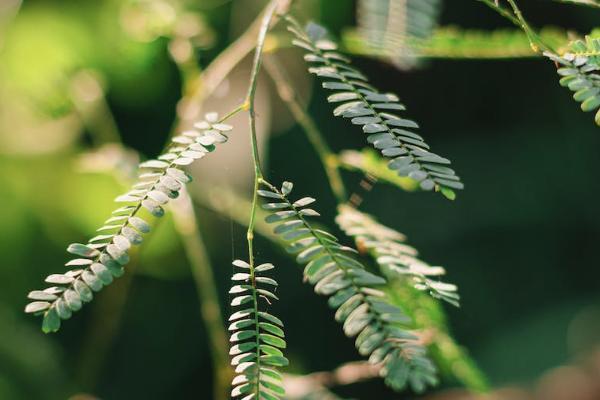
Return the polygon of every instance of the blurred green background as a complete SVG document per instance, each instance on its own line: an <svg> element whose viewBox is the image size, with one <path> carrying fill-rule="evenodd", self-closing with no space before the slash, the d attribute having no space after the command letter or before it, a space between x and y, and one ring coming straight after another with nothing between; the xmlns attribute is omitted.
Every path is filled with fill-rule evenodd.
<svg viewBox="0 0 600 400"><path fill-rule="evenodd" d="M137 256L128 274L65 324L59 334L42 335L39 320L22 313L28 291L39 287L47 274L62 271L67 243L87 240L115 207L111 200L126 188L137 154L106 143L118 140L148 158L156 155L166 141L176 118L177 104L196 69L206 67L257 15L265 1L251 0L141 1L121 0L1 0L0 9L0 255L0 399L65 399L82 392L105 399L176 399L211 398L212 365L194 282L170 215L162 221ZM600 271L597 252L600 241L599 184L596 174L600 167L600 131L559 84L553 64L537 57L511 60L430 60L417 70L401 71L379 60L357 57L356 62L380 88L398 93L434 149L451 159L466 185L454 203L429 193L406 193L380 183L367 195L362 208L403 233L429 263L445 266L462 293L462 309L447 309L455 338L465 346L495 386L530 385L551 369L588 354L600 344ZM341 363L358 359L351 341L344 338L324 300L301 282L301 270L279 249L259 237L258 257L276 263L282 298L274 307L286 324L292 373L333 369ZM245 255L244 227L210 207L211 189L222 184L248 198L250 173L246 136L241 129L238 147L228 154L215 153L210 168L200 170L190 191L198 196L197 211L226 315L231 258ZM301 192L317 198L326 223L332 227L336 206L319 163L304 135L280 104L267 78L260 83L259 116L262 120L268 173L274 182L289 178ZM334 149L361 149L365 139L342 121L332 119L323 94L305 74L297 52L286 50L282 55L294 80L310 100L308 107ZM535 25L554 25L586 34L600 22L600 12L542 1L527 1L524 10ZM475 0L447 0L439 23L477 29L494 29L510 25ZM338 34L355 24L355 2L341 1L299 1L301 12L320 20ZM208 107L225 110L243 97L249 69L244 62L211 98ZM377 381L354 386L352 397L370 399L414 398L393 394ZM190 63L173 61L186 52L188 42L194 45ZM359 190L360 174L345 175L349 188ZM455 385L447 380L441 388Z"/></svg>

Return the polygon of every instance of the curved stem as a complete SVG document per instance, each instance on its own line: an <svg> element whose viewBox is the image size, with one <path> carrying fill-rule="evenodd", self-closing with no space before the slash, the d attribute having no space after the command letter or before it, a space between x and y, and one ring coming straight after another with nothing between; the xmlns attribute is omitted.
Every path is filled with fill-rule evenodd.
<svg viewBox="0 0 600 400"><path fill-rule="evenodd" d="M542 52L548 51L552 53L552 49L544 43L538 34L531 28L518 7L515 0L507 0L519 22L520 27L524 30L530 41L532 47L537 53L541 48Z"/></svg>
<svg viewBox="0 0 600 400"><path fill-rule="evenodd" d="M537 53L548 51L552 52L552 50L530 26L524 17L522 13L514 0L507 0L512 9L513 12L499 5L497 0L478 0L499 13L501 15L509 20L524 31L528 39L533 50Z"/></svg>
<svg viewBox="0 0 600 400"><path fill-rule="evenodd" d="M267 8L261 23L256 45L247 96L244 106L249 111L250 137L252 151L254 170L254 185L252 206L250 216L247 233L248 250L250 271L250 279L253 289L253 300L256 307L258 304L258 298L256 289L255 268L253 245L254 233L254 227L256 219L256 211L258 203L258 194L259 186L263 179L258 150L256 131L255 96L259 71L261 66L262 56L266 35L274 15L278 4L277 0L272 0ZM260 355L258 353L256 362L257 364L256 373L255 398L259 398L261 366L260 359ZM256 338L256 351L259 352L260 346L260 337L257 331ZM257 311L254 314L256 330L259 324Z"/></svg>
<svg viewBox="0 0 600 400"><path fill-rule="evenodd" d="M498 4L497 0L478 0L497 12L502 16L508 19L514 24L519 27L521 27L521 24L519 20L508 10Z"/></svg>

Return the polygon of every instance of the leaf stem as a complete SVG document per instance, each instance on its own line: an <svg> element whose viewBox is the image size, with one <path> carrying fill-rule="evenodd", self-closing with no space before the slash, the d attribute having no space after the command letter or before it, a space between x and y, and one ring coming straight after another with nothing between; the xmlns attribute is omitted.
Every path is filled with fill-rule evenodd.
<svg viewBox="0 0 600 400"><path fill-rule="evenodd" d="M313 118L305 111L298 98L297 94L283 68L275 56L271 56L264 59L265 67L276 87L279 96L287 106L297 123L300 125L321 161L329 181L330 186L339 204L345 203L347 199L347 192L340 173L336 154L329 147Z"/></svg>
<svg viewBox="0 0 600 400"><path fill-rule="evenodd" d="M263 179L263 175L260 163L257 140L256 129L255 95L257 86L258 78L262 60L262 54L266 36L277 8L278 0L272 0L268 6L262 19L258 35L246 100L243 106L249 113L250 137L254 169L254 185L252 205L248 227L247 236L251 284L253 288L252 293L253 301L257 311L258 309L258 297L256 287L254 253L253 249L254 229L256 218L256 212L258 204L258 194L259 186ZM255 389L255 398L259 398L261 368L260 357L260 342L258 312L254 313L254 323L257 331L255 336L256 342L256 354L257 352L256 365L257 365L255 378L256 382Z"/></svg>
<svg viewBox="0 0 600 400"><path fill-rule="evenodd" d="M498 4L497 0L477 0L483 3L497 12L502 16L508 19L514 24L519 27L521 27L521 23L520 22L510 11L503 7Z"/></svg>
<svg viewBox="0 0 600 400"><path fill-rule="evenodd" d="M506 0L511 7L513 13L498 4L497 0L477 0L484 3L504 17L508 19L525 32L532 48L537 53L542 53L548 51L553 52L551 48L543 41L538 33L534 31L524 17L521 11L514 0Z"/></svg>
<svg viewBox="0 0 600 400"><path fill-rule="evenodd" d="M553 52L551 48L545 44L538 34L532 29L524 17L521 11L514 0L507 0L511 7L519 22L521 27L525 32L529 39L532 47L535 51L539 53L541 48L541 52Z"/></svg>

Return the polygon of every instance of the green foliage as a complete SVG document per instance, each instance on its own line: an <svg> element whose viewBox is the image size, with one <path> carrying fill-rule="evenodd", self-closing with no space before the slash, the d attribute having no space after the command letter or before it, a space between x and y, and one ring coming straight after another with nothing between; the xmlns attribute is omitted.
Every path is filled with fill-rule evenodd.
<svg viewBox="0 0 600 400"><path fill-rule="evenodd" d="M387 157L392 159L387 166L401 176L407 176L419 182L420 188L424 190L444 190L448 193L454 189L463 189L464 185L452 169L448 167L449 160L429 151L429 147L420 136L411 130L418 128L418 124L411 120L399 117L395 113L405 109L396 96L388 93L381 93L367 83L368 79L358 70L350 66L347 58L336 51L338 45L326 38L327 32L323 27L310 23L305 30L294 20L289 18L289 29L297 36L293 44L309 52L305 56L306 61L316 66L310 67L309 71L324 80L323 87L336 92L328 97L329 103L339 103L333 115L351 119L352 124L362 126L362 131L368 135L366 140Z"/></svg>
<svg viewBox="0 0 600 400"><path fill-rule="evenodd" d="M99 234L91 239L85 244L75 243L68 246L67 251L77 257L64 264L73 268L63 273L48 275L46 282L54 285L45 289L30 292L28 298L34 301L25 306L25 312L43 316L42 328L45 333L58 331L62 320L68 319L86 303L93 300L93 292L97 292L125 273L123 268L129 261L129 251L132 245L138 245L143 241L143 234L150 232L150 224L138 215L143 208L156 217L164 216L164 205L177 196L183 185L192 179L183 171L183 167L213 151L216 144L226 142L228 137L223 133L232 128L217 121L218 117L214 112L206 115L206 120L196 124L196 128L185 132L173 138L170 148L155 160L150 160L140 164L141 173L138 181L129 192L117 197L115 201L125 205L113 211L111 216L98 230Z"/></svg>
<svg viewBox="0 0 600 400"><path fill-rule="evenodd" d="M439 299L458 307L460 298L455 285L440 281L446 270L419 260L415 249L405 244L405 236L352 207L341 205L336 220L340 228L355 241L359 249L373 258L373 265L362 262L359 251L340 243L331 233L314 227L307 219L320 214L309 206L316 200L307 196L296 201L288 199L294 185L285 181L280 189L265 181L259 159L254 100L267 32L277 22L276 9L285 15L285 2L272 1L249 31L258 36L247 95L243 103L224 118L248 110L255 182L247 235L250 262L235 260L230 293L234 310L229 319L231 365L235 368L231 396L243 400L278 400L285 396L280 369L289 363L282 350L287 347L282 321L265 310L276 297L277 282L264 274L275 267L269 263L254 266L253 236L265 227L256 224L258 195L269 201L262 206L277 238L304 268L303 276L317 294L325 296L346 336L353 338L358 352L378 369L386 384L397 391L409 388L418 393L438 383L438 371L431 359L472 388L486 388L485 380L450 336ZM287 16L295 45L307 51L303 58L311 65L308 71L322 79L322 88L332 91L327 102L336 104L333 114L361 127L369 142L383 157L371 149L333 154L322 139L311 140L326 167L334 193L341 203L347 198L338 168L357 170L407 190L438 191L452 201L464 184L450 167L450 161L430 151L429 145L415 131L419 124L399 115L405 109L396 95L378 91L328 37L326 29L313 23L304 28ZM193 129L176 136L165 153L140 165L141 175L130 191L115 200L122 204L87 243L72 243L66 250L77 257L66 263L68 271L48 276L45 281L53 286L30 292L25 312L43 316L42 331L54 332L100 290L123 274L133 245L140 245L152 227L142 213L163 217L166 203L178 196L184 185L192 179L183 169L215 149L216 144L227 142L226 132L232 129L212 112ZM538 35L528 25L512 1L512 11L487 2L525 30L527 35L511 31L489 32L433 29L438 17L440 0L407 0L399 3L388 0L359 0L359 34L363 51L388 58L400 67L413 67L419 57L502 57L529 56L552 39L558 46L564 43L565 33L557 30ZM589 38L585 41L576 41L565 55L545 54L560 65L561 84L572 90L585 112L600 109L600 39ZM170 50L174 54L180 44L184 60L194 64L192 40L171 43ZM299 116L303 111L300 106L294 115L313 137L321 135L310 118ZM236 59L229 52L253 42L240 39L216 59ZM165 29L177 31L168 17L152 36ZM70 65L80 66L77 59L56 68L62 72ZM293 89L284 87L280 94L285 101ZM184 92L197 83L188 77ZM595 0L572 0L577 3L596 4ZM219 314L217 328L226 337ZM600 126L600 110L595 119ZM225 350L221 357L228 363Z"/></svg>
<svg viewBox="0 0 600 400"><path fill-rule="evenodd" d="M336 220L337 224L347 235L353 237L359 249L371 255L376 261L382 273L388 280L385 291L388 295L391 303L404 309L413 322L413 328L429 333L428 351L443 375L454 377L468 388L477 391L485 391L487 387L486 379L477 368L464 349L457 344L450 334L439 299L443 300L455 306L459 306L459 298L455 286L431 279L440 277L446 271L441 267L433 267L418 259L416 250L406 244L404 235L378 222L372 217L346 205L341 205Z"/></svg>
<svg viewBox="0 0 600 400"><path fill-rule="evenodd" d="M405 239L404 235L377 222L374 218L351 207L344 205L339 207L339 211L336 221L342 230L349 236L353 237L360 247L372 253L378 264L386 276L411 279L415 289L429 293L434 298L443 300L455 306L459 307L459 296L455 285L431 279L441 277L445 272L444 268L437 266L433 267L417 258L417 251L404 243Z"/></svg>
<svg viewBox="0 0 600 400"><path fill-rule="evenodd" d="M275 225L274 232L282 236L289 244L286 250L290 253L296 254L296 262L305 265L304 274L305 280L312 284L316 293L329 297L328 304L336 310L335 317L337 321L343 324L344 333L349 337L356 337L355 344L360 354L369 357L369 361L374 364L382 364L381 373L387 385L398 391L410 386L415 392L422 392L426 387L437 383L436 371L417 335L405 327L410 321L401 309L391 304L385 294L378 288L386 284L386 280L379 276L368 271L363 264L354 257L357 252L352 248L341 245L336 237L323 230L315 228L307 221L307 217L318 216L318 212L306 207L314 202L314 198L304 197L292 203L288 198L293 186L290 182L284 182L280 190L265 182L266 190L261 190L259 194L270 202L262 206L271 213L266 220Z"/></svg>
<svg viewBox="0 0 600 400"><path fill-rule="evenodd" d="M532 48L526 34L516 29L500 29L491 31L485 30L465 29L455 26L443 26L435 29L427 39L413 39L412 47L418 57L429 59L441 58L446 59L504 59L537 57L539 56ZM381 52L377 49L366 45L357 31L353 30L345 30L343 36L343 45L350 53L373 57L382 56ZM555 48L565 47L570 41L566 31L556 27L545 27L538 33L542 40Z"/></svg>
<svg viewBox="0 0 600 400"><path fill-rule="evenodd" d="M574 100L581 103L581 109L585 112L592 112L597 110L595 117L596 124L600 126L600 39L588 37L585 41L578 40L573 43L570 50L561 56L548 52L544 54L559 65L558 73L561 77L560 82L561 86L567 87L572 91Z"/></svg>
<svg viewBox="0 0 600 400"><path fill-rule="evenodd" d="M390 59L393 64L404 69L414 66L418 62L419 49L413 45L419 41L428 38L431 34L437 22L441 8L441 0L408 0L399 2L388 0L362 0L358 1L357 15L358 31L361 41L364 45L380 55Z"/></svg>
<svg viewBox="0 0 600 400"><path fill-rule="evenodd" d="M233 389L231 393L232 397L240 397L244 400L276 400L282 398L285 394L282 384L282 378L277 368L287 366L289 362L281 350L286 347L282 320L260 309L259 302L261 298L265 304L270 305L272 300L277 300L277 296L269 289L277 287L277 282L262 273L274 269L272 264L266 263L255 267L241 260L235 260L232 264L242 272L236 272L232 277L233 285L229 293L236 297L232 298L231 305L239 310L231 314L229 330L233 332L230 339L231 344L230 355L233 356L231 365L235 367L236 375L232 381Z"/></svg>

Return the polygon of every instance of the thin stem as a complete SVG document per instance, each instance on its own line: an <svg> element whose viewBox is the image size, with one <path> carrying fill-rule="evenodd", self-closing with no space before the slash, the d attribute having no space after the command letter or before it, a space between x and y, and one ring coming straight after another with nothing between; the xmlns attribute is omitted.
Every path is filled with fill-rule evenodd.
<svg viewBox="0 0 600 400"><path fill-rule="evenodd" d="M266 35L277 7L277 0L272 0L263 18L259 32L253 62L247 96L246 97L246 104L249 114L253 160L255 172L255 190L258 189L258 182L262 177L256 134L255 96L258 80L258 75L262 62L262 53L264 46Z"/></svg>
<svg viewBox="0 0 600 400"><path fill-rule="evenodd" d="M370 364L365 361L352 361L341 365L331 371L323 371L315 372L305 375L283 374L283 384L286 392L295 394L290 399L301 399L311 395L320 394L319 398L334 399L338 399L338 397L328 392L328 389L336 387L356 384L360 382L378 377L381 367Z"/></svg>
<svg viewBox="0 0 600 400"><path fill-rule="evenodd" d="M497 3L497 0L478 0L499 13L499 14L508 19L517 26L521 28L521 24L519 20L508 10L501 6Z"/></svg>
<svg viewBox="0 0 600 400"><path fill-rule="evenodd" d="M258 35L249 84L245 105L249 113L250 135L254 168L254 185L252 205L248 227L247 236L250 273L250 279L253 290L252 292L254 305L258 310L258 299L256 287L254 255L253 247L254 231L254 227L256 219L256 212L258 204L258 194L259 186L263 178L258 150L256 131L255 96L257 84L262 58L262 53L266 36L277 7L277 0L272 0L269 5L263 17ZM256 349L257 355L256 362L257 364L256 373L255 398L259 398L261 368L260 364L260 344L258 312L254 312L254 325L256 328Z"/></svg>
<svg viewBox="0 0 600 400"><path fill-rule="evenodd" d="M340 174L337 157L329 147L323 136L312 117L304 110L293 87L291 86L290 81L281 65L274 56L265 58L265 67L275 85L280 98L284 101L298 124L301 126L313 148L319 157L328 178L330 186L339 204L345 203L347 199L347 192Z"/></svg>
<svg viewBox="0 0 600 400"><path fill-rule="evenodd" d="M223 122L232 117L240 112L245 111L247 106L246 107L246 103L243 103L239 105L234 109L229 112L220 118L219 122Z"/></svg>
<svg viewBox="0 0 600 400"><path fill-rule="evenodd" d="M539 36L530 26L524 17L521 11L514 0L507 0L511 7L518 20L521 27L525 32L529 39L532 47L537 53L541 47L543 52L548 51L552 52L552 49L547 46L542 40Z"/></svg>
<svg viewBox="0 0 600 400"><path fill-rule="evenodd" d="M193 213L193 207L190 203L191 214L186 218L194 223L196 233L188 238L182 236L186 251L194 272L194 279L198 288L198 293L201 305L201 313L212 343L213 355L215 370L215 398L223 398L224 392L221 388L229 386L231 370L228 365L228 356L226 348L226 334L223 328L223 319L218 304L214 280L204 244L201 238ZM262 51L266 34L277 4L273 2L265 8L262 18L257 18L243 34L214 60L198 78L184 85L184 97L181 101L175 131L181 130L193 120L197 118L198 105L213 92L235 66L239 64L253 48L260 43L261 47L258 52ZM222 117L221 122L242 111L251 109L252 121L254 117L253 103L256 86L256 79L259 66L255 66L247 99L241 105ZM249 238L250 264L254 267L252 246L252 242ZM256 149L253 153L255 166L258 165L258 154ZM253 207L251 220L254 227L255 213ZM254 290L254 301L256 305L258 300ZM255 42L257 31L259 35L259 41ZM254 286L254 272L252 268L252 281ZM255 138L255 130L253 125L252 133ZM185 77L190 75L181 74Z"/></svg>
<svg viewBox="0 0 600 400"><path fill-rule="evenodd" d="M540 53L540 48L542 51L548 51L552 52L552 50L530 26L525 19L514 0L507 0L512 9L513 13L498 4L497 0L477 0L482 2L494 10L520 28L525 32L532 48L536 53Z"/></svg>
<svg viewBox="0 0 600 400"><path fill-rule="evenodd" d="M182 241L183 246L190 264L193 278L197 289L197 293L200 305L200 312L207 331L215 374L215 386L213 392L213 398L219 400L227 400L229 387L233 372L229 365L228 340L224 325L222 314L216 289L216 284L207 250L197 223L197 217L190 197L187 191L183 188L178 199L174 201L172 209L176 229Z"/></svg>

